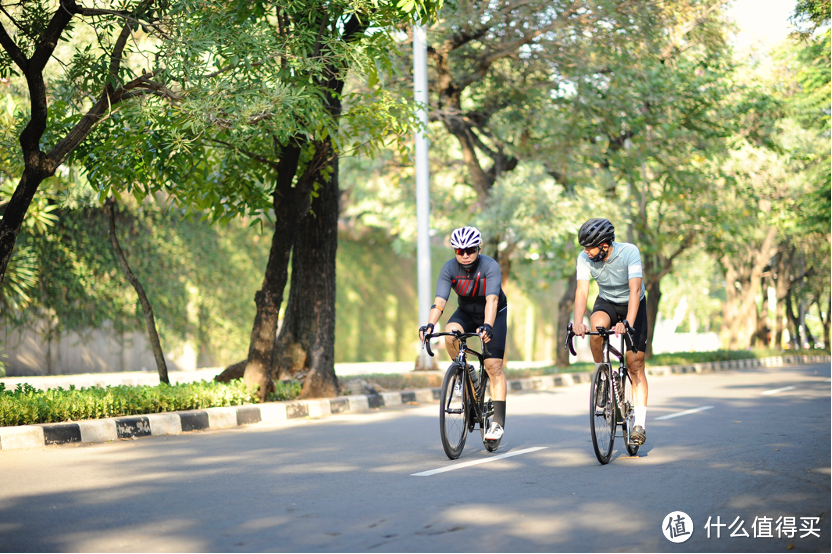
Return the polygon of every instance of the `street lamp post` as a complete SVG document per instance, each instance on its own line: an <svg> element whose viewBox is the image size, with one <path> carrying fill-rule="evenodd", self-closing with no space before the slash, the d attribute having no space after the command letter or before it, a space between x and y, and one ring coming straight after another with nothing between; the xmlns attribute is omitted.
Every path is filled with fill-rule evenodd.
<svg viewBox="0 0 832 554"><path fill-rule="evenodd" d="M429 212L430 214L429 185L428 143L426 134L428 119L427 109L428 99L427 65L426 56L426 27L414 20L413 29L414 88L414 98L418 105L417 116L420 126L415 133L416 174L417 235L418 287L419 317L420 324L425 324L428 320L431 301L431 265ZM437 368L435 360L427 355L425 350L421 349L415 365L415 370L428 370Z"/></svg>

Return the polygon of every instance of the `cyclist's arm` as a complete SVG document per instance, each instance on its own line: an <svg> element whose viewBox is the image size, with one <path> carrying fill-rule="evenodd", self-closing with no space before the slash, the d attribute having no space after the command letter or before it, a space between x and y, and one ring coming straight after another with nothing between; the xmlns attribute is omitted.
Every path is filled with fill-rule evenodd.
<svg viewBox="0 0 832 554"><path fill-rule="evenodd" d="M629 296L627 317L626 319L631 327L634 325L637 315L640 303L642 283L642 278L630 278L628 282L629 286Z"/></svg>
<svg viewBox="0 0 832 554"><path fill-rule="evenodd" d="M640 253L637 247L630 247L627 254L628 278L629 294L627 315L626 320L632 328L634 324L637 316L641 298L642 282L642 266L640 257ZM615 331L617 333L623 333L625 330L623 324L617 324Z"/></svg>
<svg viewBox="0 0 832 554"><path fill-rule="evenodd" d="M447 299L436 297L434 303L434 307L431 308L429 315L429 323L435 326L443 314Z"/></svg>
<svg viewBox="0 0 832 554"><path fill-rule="evenodd" d="M575 300L573 330L576 335L583 337L587 329L583 322L584 316L586 311L589 287L589 280L578 280L577 284Z"/></svg>
<svg viewBox="0 0 832 554"><path fill-rule="evenodd" d="M486 304L484 312L484 322L493 327L494 323L496 319L497 310L499 302L499 295L488 295L486 298Z"/></svg>

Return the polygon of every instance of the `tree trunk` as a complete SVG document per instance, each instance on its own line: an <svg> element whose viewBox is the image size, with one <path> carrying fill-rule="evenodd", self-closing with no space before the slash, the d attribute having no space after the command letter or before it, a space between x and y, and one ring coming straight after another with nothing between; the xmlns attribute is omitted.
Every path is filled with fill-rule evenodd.
<svg viewBox="0 0 832 554"><path fill-rule="evenodd" d="M652 282L650 287L646 289L647 328L647 340L645 356L645 360L650 360L653 355L653 341L656 321L662 294L660 284L660 279L657 279Z"/></svg>
<svg viewBox="0 0 832 554"><path fill-rule="evenodd" d="M786 296L785 304L787 320L791 323L790 332L790 341L794 349L801 349L800 330L800 326L799 317L794 314L792 298L792 292L790 289L790 293Z"/></svg>
<svg viewBox="0 0 832 554"><path fill-rule="evenodd" d="M293 378L303 382L301 397L306 398L338 396L338 382L334 367L336 268L337 231L339 208L338 158L334 157L330 165L332 172L328 181L318 190L319 196L313 200L311 212L304 220L293 249L291 285L287 307L280 333L275 342L275 354L272 374L279 379Z"/></svg>
<svg viewBox="0 0 832 554"><path fill-rule="evenodd" d="M51 174L47 171L39 171L26 168L23 173L14 193L5 208L3 216L0 220L0 286L2 284L16 241L29 206L41 182Z"/></svg>
<svg viewBox="0 0 832 554"><path fill-rule="evenodd" d="M724 330L727 335L727 346L731 349L739 349L749 347L756 328L756 295L759 288L757 284L761 282L763 271L770 261L772 253L772 244L776 234L776 229L772 227L768 229L765 237L758 248L751 248L743 259L738 260L735 256L726 254L720 259L720 263L725 273L726 281L726 301L723 308Z"/></svg>
<svg viewBox="0 0 832 554"><path fill-rule="evenodd" d="M262 287L255 295L256 313L252 329L250 345L244 377L244 384L258 387L258 397L262 403L275 388L270 375L279 311L283 297L283 293L288 277L288 265L292 246L299 231L302 219L308 210L309 190L299 182L296 187L291 186L298 168L301 149L300 145L291 145L284 148L278 166L277 183L273 194L274 204L275 227Z"/></svg>
<svg viewBox="0 0 832 554"><path fill-rule="evenodd" d="M755 304L755 310L756 320L755 331L753 336L755 345L761 348L766 348L768 345L768 333L770 330L768 326L768 305L766 291L766 282L764 279L760 287L762 295L762 306L760 307Z"/></svg>
<svg viewBox="0 0 832 554"><path fill-rule="evenodd" d="M832 318L832 314L830 314L830 310L832 310L832 295L827 304L826 317L824 320L823 314L823 310L821 309L821 305L819 301L817 302L818 310L820 314L823 327L824 345L824 349L830 349L830 321Z"/></svg>
<svg viewBox="0 0 832 554"><path fill-rule="evenodd" d="M145 318L149 339L156 361L159 378L161 383L170 384L167 369L156 326L152 307L140 282L130 269L126 257L121 249L117 238L115 224L115 199L111 197L105 202L109 220L109 234L114 251L127 278L139 297Z"/></svg>
<svg viewBox="0 0 832 554"><path fill-rule="evenodd" d="M562 346L561 338L565 336L566 330L574 311L574 303L577 286L576 271L569 279L558 305L558 318L555 332L556 358L555 362L558 367L569 367L569 351Z"/></svg>

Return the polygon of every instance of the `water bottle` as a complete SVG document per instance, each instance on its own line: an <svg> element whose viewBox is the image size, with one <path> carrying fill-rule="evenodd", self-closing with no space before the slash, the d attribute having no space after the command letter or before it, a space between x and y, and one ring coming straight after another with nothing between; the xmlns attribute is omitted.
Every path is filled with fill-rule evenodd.
<svg viewBox="0 0 832 554"><path fill-rule="evenodd" d="M478 373L475 368L472 364L468 364L468 370L472 380L475 390L478 386Z"/></svg>

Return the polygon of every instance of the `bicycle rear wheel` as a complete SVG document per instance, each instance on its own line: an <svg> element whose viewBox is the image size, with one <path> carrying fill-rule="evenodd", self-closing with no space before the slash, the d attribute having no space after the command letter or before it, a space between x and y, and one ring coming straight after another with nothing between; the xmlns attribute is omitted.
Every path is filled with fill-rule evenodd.
<svg viewBox="0 0 832 554"><path fill-rule="evenodd" d="M441 390L440 419L440 435L444 451L450 459L457 459L463 450L467 434L468 420L469 415L467 410L468 392L463 380L464 372L457 363L453 363L446 372Z"/></svg>
<svg viewBox="0 0 832 554"><path fill-rule="evenodd" d="M616 420L614 395L610 377L609 365L601 365L595 371L590 390L590 424L593 447L597 458L601 464L606 464L610 461L615 436Z"/></svg>
<svg viewBox="0 0 832 554"><path fill-rule="evenodd" d="M632 381L628 372L623 380L623 390L624 404L626 412L623 416L623 433L626 446L628 453L632 456L636 455L639 448L639 444L631 444L630 437L634 424L635 417L634 406L635 408Z"/></svg>

